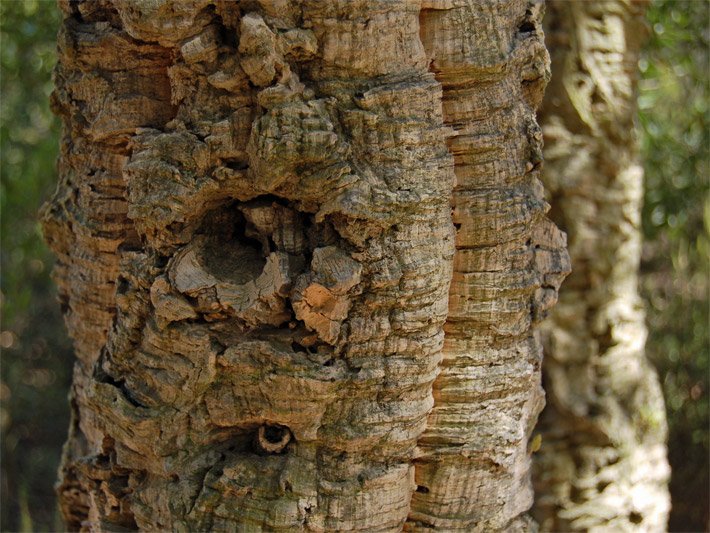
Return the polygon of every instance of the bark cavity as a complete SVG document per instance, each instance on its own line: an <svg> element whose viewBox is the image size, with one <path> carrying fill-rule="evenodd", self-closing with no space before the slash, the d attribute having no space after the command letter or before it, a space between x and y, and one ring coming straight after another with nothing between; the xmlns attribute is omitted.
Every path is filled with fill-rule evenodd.
<svg viewBox="0 0 710 533"><path fill-rule="evenodd" d="M292 438L290 430L284 426L266 424L259 427L255 436L255 445L257 450L264 453L274 454L283 452Z"/></svg>

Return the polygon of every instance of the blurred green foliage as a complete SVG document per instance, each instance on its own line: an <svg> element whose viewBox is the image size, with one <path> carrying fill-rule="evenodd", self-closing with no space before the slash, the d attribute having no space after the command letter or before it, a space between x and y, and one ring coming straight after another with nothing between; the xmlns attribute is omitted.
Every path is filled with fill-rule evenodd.
<svg viewBox="0 0 710 533"><path fill-rule="evenodd" d="M39 225L36 220L38 208L56 184L55 160L58 152L58 123L49 110L48 100L52 89L51 73L55 60L56 31L61 17L54 2L1 0L0 5L0 89L0 235L2 239L0 293L2 363L0 367L0 428L2 432L2 475L0 479L0 526L3 531L61 530L54 504L53 486L62 444L68 428L68 409L67 394L72 365L71 353L49 275L53 260L42 241Z"/></svg>
<svg viewBox="0 0 710 533"><path fill-rule="evenodd" d="M710 3L703 1L680 1L663 0L652 3L647 16L652 29L651 36L639 65L642 77L638 102L641 146L646 178L646 187L643 225L645 240L642 274L642 292L647 302L649 333L647 352L659 370L666 400L669 426L669 457L672 468L671 488L673 503L670 525L671 531L704 531L708 526L709 485L709 387L710 317L708 299L710 268L710 223L709 170L710 124L708 93Z"/></svg>
<svg viewBox="0 0 710 533"><path fill-rule="evenodd" d="M645 161L647 189L643 220L645 238L642 286L647 301L650 335L647 348L661 374L669 416L673 506L671 528L676 531L701 531L708 527L708 353L710 346L708 296L710 201L708 197L708 58L709 4L703 1L656 0L648 11L653 33L640 66L642 76L639 99L642 152ZM71 356L49 275L52 260L41 239L35 213L56 182L54 163L58 149L58 125L48 108L57 27L60 16L54 2L31 0L0 0L0 55L2 71L0 109L0 235L2 239L0 292L2 361L0 389L2 442L1 513L0 528L4 531L61 530L54 504L53 482L68 423L67 393L71 371Z"/></svg>

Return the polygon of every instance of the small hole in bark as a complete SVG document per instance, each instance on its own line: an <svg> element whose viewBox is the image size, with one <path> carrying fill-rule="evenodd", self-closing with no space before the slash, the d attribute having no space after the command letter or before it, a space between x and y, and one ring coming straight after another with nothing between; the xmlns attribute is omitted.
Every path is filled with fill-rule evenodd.
<svg viewBox="0 0 710 533"><path fill-rule="evenodd" d="M291 343L291 347L293 351L297 352L308 353L308 350L303 346L297 342L296 343L295 341Z"/></svg>
<svg viewBox="0 0 710 533"><path fill-rule="evenodd" d="M640 513L636 512L631 512L629 515L629 519L631 523L637 524L641 523L643 521L643 517Z"/></svg>
<svg viewBox="0 0 710 533"><path fill-rule="evenodd" d="M598 482L596 487L598 492L601 493L605 490L606 487L610 485L610 482L606 481L602 481Z"/></svg>
<svg viewBox="0 0 710 533"><path fill-rule="evenodd" d="M128 290L130 285L129 284L128 280L122 277L117 278L116 287L116 293L120 295L125 294Z"/></svg>
<svg viewBox="0 0 710 533"><path fill-rule="evenodd" d="M422 485L418 486L417 485L416 492L426 494L430 492L429 488L425 486L420 486Z"/></svg>
<svg viewBox="0 0 710 533"><path fill-rule="evenodd" d="M217 339L211 336L210 341L210 346L215 353L216 355L220 355L224 353L228 347L225 345Z"/></svg>
<svg viewBox="0 0 710 533"><path fill-rule="evenodd" d="M128 388L125 383L125 379L117 379L107 373L101 366L100 362L96 362L98 363L94 366L93 375L97 382L110 385L118 389L126 401L135 407L145 408L146 406L138 401L133 394ZM117 398L115 398L113 403L117 403ZM102 351L102 357L105 355Z"/></svg>
<svg viewBox="0 0 710 533"><path fill-rule="evenodd" d="M223 47L228 46L235 51L229 51L233 53L237 50L238 44L237 35L234 29L225 24L221 16L215 15L217 21L218 21L220 32L220 36L222 43ZM208 6L208 8L214 8L214 6Z"/></svg>
<svg viewBox="0 0 710 533"><path fill-rule="evenodd" d="M199 259L206 267L208 272L219 280L228 281L240 284L257 278L261 273L266 262L263 256L261 243L235 232L231 239L219 238L209 239L198 253Z"/></svg>
<svg viewBox="0 0 710 533"><path fill-rule="evenodd" d="M529 21L524 21L519 27L519 32L522 33L533 33L535 30L535 24Z"/></svg>
<svg viewBox="0 0 710 533"><path fill-rule="evenodd" d="M275 424L266 424L259 427L254 439L255 446L257 451L263 453L275 454L283 452L286 447L291 440L292 436L291 431L287 427Z"/></svg>
<svg viewBox="0 0 710 533"><path fill-rule="evenodd" d="M271 443L278 443L282 440L284 432L282 428L274 426L265 426L264 435L267 441Z"/></svg>
<svg viewBox="0 0 710 533"><path fill-rule="evenodd" d="M462 225L461 223L455 223L453 224L457 232L458 231L461 229Z"/></svg>
<svg viewBox="0 0 710 533"><path fill-rule="evenodd" d="M248 169L249 167L248 163L244 161L235 159L226 159L221 163L226 167L232 170L239 171Z"/></svg>
<svg viewBox="0 0 710 533"><path fill-rule="evenodd" d="M324 365L322 366L329 367L333 366L334 362L334 359L330 358L332 359L329 359L322 364Z"/></svg>

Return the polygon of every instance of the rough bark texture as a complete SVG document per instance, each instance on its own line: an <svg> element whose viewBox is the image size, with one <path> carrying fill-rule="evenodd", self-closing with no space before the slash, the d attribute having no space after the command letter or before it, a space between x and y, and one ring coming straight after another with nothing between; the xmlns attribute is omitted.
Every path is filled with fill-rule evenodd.
<svg viewBox="0 0 710 533"><path fill-rule="evenodd" d="M453 196L456 249L441 373L434 384L435 404L419 446L415 494L410 515L411 529L428 528L471 531L524 530L530 525L526 513L532 502L529 438L544 402L540 381L541 349L531 327L556 300L558 287L569 269L564 236L545 216L547 209L540 179L542 136L534 117L549 76L549 63L541 28L543 2L454 1L425 1L420 18L422 39L438 79L444 88L444 119L456 132L448 144L455 159L456 184Z"/></svg>
<svg viewBox="0 0 710 533"><path fill-rule="evenodd" d="M539 174L541 139L534 117L548 75L538 4L520 0L507 2L388 0L90 0L64 0L54 105L64 122L59 188L44 213L45 235L59 257L55 274L77 357L72 395L73 419L61 469L60 505L69 528L89 530L230 530L395 531L407 528L482 529L526 524L521 515L530 506L528 437L541 403L539 349L530 328L556 298L556 289L568 267L562 234L547 221ZM447 314L445 362L433 396L431 387L439 371Z"/></svg>
<svg viewBox="0 0 710 533"><path fill-rule="evenodd" d="M542 446L536 461L535 485L537 498L534 515L546 531L665 531L670 498L666 487L669 474L665 444L666 427L663 401L656 374L644 356L645 332L643 306L636 289L640 254L640 203L642 199L642 169L639 164L633 122L635 108L637 63L644 30L644 3L620 1L550 3L546 23L554 75L543 107L541 122L546 140L544 180L551 194L555 221L568 232L573 271L545 328L546 336L545 385L549 403L541 418Z"/></svg>

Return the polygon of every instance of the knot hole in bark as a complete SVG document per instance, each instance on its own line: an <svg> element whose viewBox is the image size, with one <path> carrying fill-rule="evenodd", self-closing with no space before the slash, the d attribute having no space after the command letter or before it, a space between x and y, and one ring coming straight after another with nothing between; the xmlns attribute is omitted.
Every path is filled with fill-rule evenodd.
<svg viewBox="0 0 710 533"><path fill-rule="evenodd" d="M288 427L275 424L264 424L258 428L255 438L255 446L258 452L273 454L282 453L292 438L292 434Z"/></svg>
<svg viewBox="0 0 710 533"><path fill-rule="evenodd" d="M534 23L531 21L527 20L522 23L521 24L518 29L520 33L531 33L535 32L536 28Z"/></svg>

